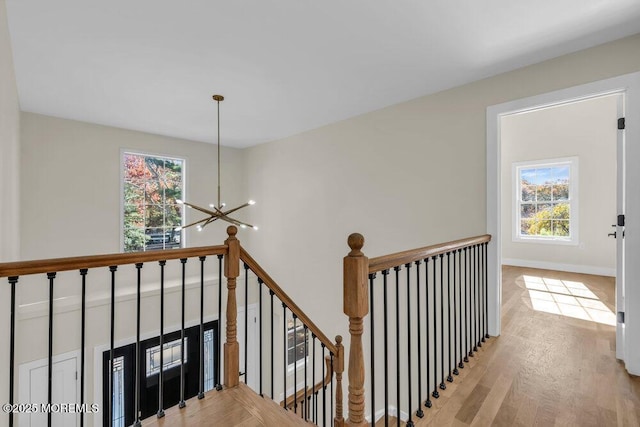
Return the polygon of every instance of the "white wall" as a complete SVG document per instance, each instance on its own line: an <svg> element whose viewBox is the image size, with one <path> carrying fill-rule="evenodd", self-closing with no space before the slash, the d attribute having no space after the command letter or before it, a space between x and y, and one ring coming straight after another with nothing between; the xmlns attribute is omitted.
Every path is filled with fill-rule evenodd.
<svg viewBox="0 0 640 427"><path fill-rule="evenodd" d="M21 192L22 224L21 231L21 259L30 259L120 252L121 216L121 183L120 178L121 148L162 155L186 158L186 200L205 206L216 200L216 150L214 145L28 113L22 113ZM223 148L222 185L223 199L230 205L246 202L243 158L239 149ZM187 240L189 246L222 244L226 236L225 226L208 227L201 233L189 228ZM200 217L194 210L187 210L187 223Z"/></svg>
<svg viewBox="0 0 640 427"><path fill-rule="evenodd" d="M507 264L536 266L596 274L615 275L616 258L615 239L608 238L606 234L615 231L611 226L616 221L616 156L617 122L617 94L560 106L506 116L501 120L502 174L502 261ZM578 246L535 242L513 242L512 212L514 200L512 163L533 160L540 160L573 156L578 157L579 167L578 189L579 203L578 215L579 233L579 242Z"/></svg>
<svg viewBox="0 0 640 427"><path fill-rule="evenodd" d="M18 176L19 170L19 140L20 134L19 124L20 120L19 105L7 21L5 0L0 0L0 202L0 262L11 261L18 258L19 250L18 226L19 220ZM2 316L0 322L0 383L0 401L6 403L9 399L8 387L9 333L9 311L10 291L5 278L0 283L0 299ZM0 419L4 419L7 415L0 415Z"/></svg>
<svg viewBox="0 0 640 427"><path fill-rule="evenodd" d="M397 105L246 150L248 185L260 206L251 212L251 220L262 226L259 234L250 243L253 254L294 299L329 336L337 334L348 335L347 319L342 313L342 258L348 251L346 240L350 232L361 232L365 237L364 253L371 256L484 233L486 229L486 179L485 160L486 110L488 106L640 70L640 35L631 37Z"/></svg>

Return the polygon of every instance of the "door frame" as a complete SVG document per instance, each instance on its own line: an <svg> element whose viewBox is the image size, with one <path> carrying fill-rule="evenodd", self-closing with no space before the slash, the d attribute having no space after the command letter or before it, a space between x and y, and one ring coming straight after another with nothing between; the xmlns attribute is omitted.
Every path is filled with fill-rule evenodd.
<svg viewBox="0 0 640 427"><path fill-rule="evenodd" d="M501 193L500 189L501 161L500 120L502 116L557 105L578 101L609 94L623 93L626 122L625 137L625 166L636 164L640 161L640 72L638 72L512 101L488 107L486 111L486 128L487 216L487 233L491 234L493 242L488 248L489 308L489 334L500 335L501 325L502 280L501 275ZM628 221L625 225L626 241L624 282L625 298L624 307L616 307L617 311L625 311L625 322L622 329L625 337L636 337L636 339L624 339L623 359L628 372L635 375L640 375L640 338L640 285L640 263L634 262L630 254L640 255L640 222ZM640 218L640 194L632 186L626 185L626 218ZM640 182L640 168L626 167L626 182Z"/></svg>
<svg viewBox="0 0 640 427"><path fill-rule="evenodd" d="M47 402L30 402L30 379L29 375L31 370L48 366L48 358L37 360L20 364L18 368L18 390L19 402L28 403L34 403L38 404ZM60 362L72 359L75 360L75 370L76 376L75 385L78 404L81 389L78 374L80 370L80 351L77 350L56 355L52 357L53 366ZM27 425L26 421L28 417L19 414L16 421L18 426L22 426ZM79 416L76 419L76 426L79 422Z"/></svg>

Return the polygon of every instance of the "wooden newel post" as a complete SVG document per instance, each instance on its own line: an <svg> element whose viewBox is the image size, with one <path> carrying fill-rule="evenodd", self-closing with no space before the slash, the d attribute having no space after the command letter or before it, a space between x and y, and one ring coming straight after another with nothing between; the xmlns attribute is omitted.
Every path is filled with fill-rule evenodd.
<svg viewBox="0 0 640 427"><path fill-rule="evenodd" d="M336 343L337 354L336 354L334 370L336 374L336 413L334 423L335 427L344 427L343 408L343 393L342 378L344 370L344 348L342 344L342 336L339 335L335 337Z"/></svg>
<svg viewBox="0 0 640 427"><path fill-rule="evenodd" d="M361 251L364 244L364 237L357 233L349 235L348 244L352 251L344 259L344 304L343 311L349 318L349 331L351 336L349 356L348 373L349 382L348 389L348 401L349 417L347 425L352 426L357 426L365 424L365 395L364 390L365 372L362 339L364 320L369 311L367 282L368 274L368 259Z"/></svg>
<svg viewBox="0 0 640 427"><path fill-rule="evenodd" d="M237 227L233 226L227 227L228 239L224 242L228 247L228 252L224 264L224 274L227 280L227 287L228 291L226 311L226 341L224 345L224 385L229 388L238 386L239 382L239 345L237 341L237 312L236 289L236 280L239 275L240 267L240 245L239 240L235 237L237 233Z"/></svg>

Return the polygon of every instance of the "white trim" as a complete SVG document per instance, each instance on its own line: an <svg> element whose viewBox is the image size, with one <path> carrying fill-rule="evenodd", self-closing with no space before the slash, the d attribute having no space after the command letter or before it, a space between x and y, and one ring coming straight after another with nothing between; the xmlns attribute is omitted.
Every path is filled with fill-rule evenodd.
<svg viewBox="0 0 640 427"><path fill-rule="evenodd" d="M384 417L385 413L385 409L383 408L375 412L375 418L376 423L382 418ZM389 405L388 410L389 416L397 417L397 409L394 405ZM400 420L406 422L409 418L407 413L403 411L400 411ZM371 423L370 415L366 415L365 420L369 423Z"/></svg>
<svg viewBox="0 0 640 427"><path fill-rule="evenodd" d="M512 266L534 268L538 269L560 271L603 276L616 277L616 269L614 268L601 267L586 265L566 264L550 262L536 261L518 259L504 258L502 260L502 264Z"/></svg>
<svg viewBox="0 0 640 427"><path fill-rule="evenodd" d="M500 161L501 145L499 129L501 116L522 112L618 93L624 94L626 115L625 145L627 165L633 165L640 161L640 71L578 86L491 106L486 109L486 133L487 211L487 233L492 234L494 244L489 245L488 261L493 267L489 269L489 334L500 335L501 297L502 290L501 275L501 219L500 208L501 204L500 183L501 166ZM640 221L627 221L625 229L627 238L625 242L625 290L626 296L624 306L617 309L625 311L624 335L628 334L623 352L626 370L631 374L640 375L640 305L640 264L633 257L640 253ZM626 218L640 218L640 195L626 188ZM640 168L626 167L627 175L627 182L640 182Z"/></svg>
<svg viewBox="0 0 640 427"><path fill-rule="evenodd" d="M579 160L577 156L570 157L516 162L512 163L512 195L513 199L512 208L512 241L519 243L536 243L562 245L570 245L577 246L579 242ZM535 235L529 236L521 236L520 231L521 186L520 179L520 170L524 168L551 166L559 166L564 165L569 166L570 173L569 184L569 198L568 202L570 207L569 230L570 237L544 236Z"/></svg>

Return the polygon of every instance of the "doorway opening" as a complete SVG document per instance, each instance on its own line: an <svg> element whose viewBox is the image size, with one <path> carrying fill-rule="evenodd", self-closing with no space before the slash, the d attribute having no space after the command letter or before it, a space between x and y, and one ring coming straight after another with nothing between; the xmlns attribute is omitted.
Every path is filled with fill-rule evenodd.
<svg viewBox="0 0 640 427"><path fill-rule="evenodd" d="M616 158L616 181L607 195L615 198L617 207L597 229L602 232L598 236L605 239L611 234L610 240L602 245L615 245L615 266L612 273L611 262L605 264L578 257L563 263L558 270L571 270L570 266L585 266L592 271L581 269L585 273L616 275L616 356L623 361L629 373L640 374L640 341L626 338L637 337L640 332L640 319L628 314L640 309L640 290L624 285L640 278L640 265L633 261L640 256L640 242L634 229L637 225L625 220L625 215L630 218L634 216L633 212L640 212L640 197L632 189L632 183L640 181L640 170L631 166L640 156L640 133L638 116L640 108L640 73L635 73L492 106L487 109L487 232L494 237L494 245L489 248L488 259L493 268L489 268L489 307L490 311L489 328L491 334L500 335L502 294L501 269L504 254L503 247L506 238L511 239L516 230L513 204L503 201L503 176L513 173L513 167L505 168L502 162L502 150L504 142L502 132L502 119L561 107L571 104L607 98L616 99L617 115L612 117L609 126L616 135L616 146L610 150ZM571 247L578 253L586 251L589 244L581 235L577 242L569 242L565 235L565 248L555 242L544 246L546 252L565 252ZM553 258L546 264L532 266L539 268L552 268L560 262ZM549 221L550 227L538 227L544 234L553 236L553 221ZM511 220L508 231L503 230L504 216ZM548 161L554 157L539 155L535 160ZM531 220L526 214L537 213L537 207L525 213L524 220ZM588 174L587 178L598 177L598 171ZM579 230L584 231L584 225L578 217ZM580 174L584 179L583 162L580 162ZM569 227L559 229L560 234L569 232ZM584 125L584 121L573 128L577 131ZM516 189L512 188L508 197L515 196ZM551 215L550 220L565 220ZM582 205L582 191L577 191ZM527 260L526 256L521 255L516 259ZM568 157L572 156L566 153L557 155ZM516 221L524 218L516 216ZM543 205L541 211L548 207Z"/></svg>
<svg viewBox="0 0 640 427"><path fill-rule="evenodd" d="M163 409L177 405L180 400L180 366L184 361L184 382L185 400L197 396L199 389L200 353L200 325L185 329L185 360L181 361L181 332L177 331L163 335ZM113 426L130 426L135 420L135 389L136 343L114 348L112 408ZM158 413L159 365L160 341L158 336L140 342L140 370L139 374L140 388L140 419L147 418ZM218 320L204 323L204 392L211 390L219 381L217 357L219 353L218 332ZM109 408L109 363L110 351L103 351L103 408ZM109 411L104 410L103 415L103 425L110 425L108 421Z"/></svg>

